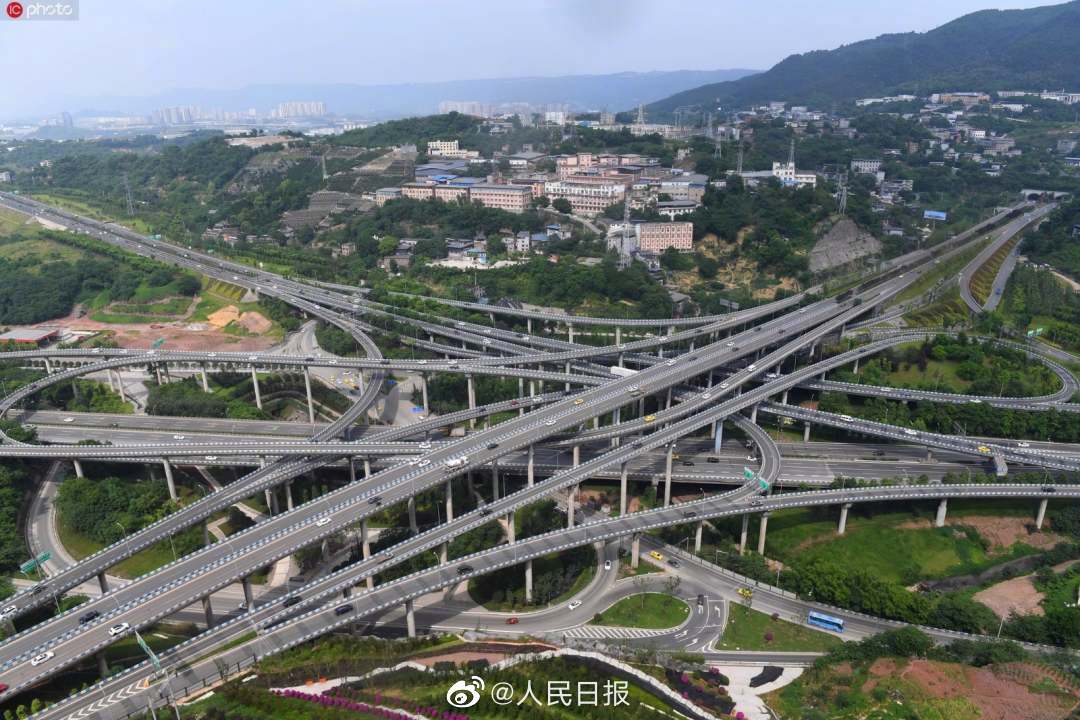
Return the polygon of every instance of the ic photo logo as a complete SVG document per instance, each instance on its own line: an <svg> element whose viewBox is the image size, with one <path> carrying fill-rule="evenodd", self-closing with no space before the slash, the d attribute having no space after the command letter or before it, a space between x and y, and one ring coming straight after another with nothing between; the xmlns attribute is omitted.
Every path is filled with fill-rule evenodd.
<svg viewBox="0 0 1080 720"><path fill-rule="evenodd" d="M472 676L470 680L459 680L450 687L446 694L446 700L451 706L461 709L470 708L478 703L485 686L483 679L478 676Z"/></svg>
<svg viewBox="0 0 1080 720"><path fill-rule="evenodd" d="M5 15L8 19L28 21L38 20L47 21L68 21L77 20L79 15L79 5L78 0L59 0L51 2L29 2L25 0L12 0L5 5Z"/></svg>

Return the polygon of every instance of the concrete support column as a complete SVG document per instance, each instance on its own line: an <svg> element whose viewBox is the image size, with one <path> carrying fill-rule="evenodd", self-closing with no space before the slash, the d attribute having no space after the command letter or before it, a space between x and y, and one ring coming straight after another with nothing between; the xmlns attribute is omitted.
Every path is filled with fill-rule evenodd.
<svg viewBox="0 0 1080 720"><path fill-rule="evenodd" d="M244 600L248 612L252 612L254 608L254 601L252 584L250 578L244 577L241 582Z"/></svg>
<svg viewBox="0 0 1080 720"><path fill-rule="evenodd" d="M937 509L935 521L935 527L944 527L947 511L947 498L942 498Z"/></svg>
<svg viewBox="0 0 1080 720"><path fill-rule="evenodd" d="M758 541L757 550L758 554L764 555L765 549L766 538L769 513L767 512L761 513L760 520Z"/></svg>
<svg viewBox="0 0 1080 720"><path fill-rule="evenodd" d="M615 330L615 341L616 345L622 344L621 331L621 327L616 325Z"/></svg>
<svg viewBox="0 0 1080 720"><path fill-rule="evenodd" d="M447 480L445 486L445 508L446 522L448 523L452 521L454 516L454 510L452 488L452 480Z"/></svg>
<svg viewBox="0 0 1080 720"><path fill-rule="evenodd" d="M364 478L365 480L369 478L371 474L370 458L366 456L363 460L363 466Z"/></svg>
<svg viewBox="0 0 1080 720"><path fill-rule="evenodd" d="M417 634L416 629L414 605L414 601L410 599L405 601L405 607L407 631L407 636L410 638L415 638Z"/></svg>
<svg viewBox="0 0 1080 720"><path fill-rule="evenodd" d="M664 502L662 507L667 507L670 505L671 495L673 456L675 447L674 442L668 445L666 456L665 467Z"/></svg>
<svg viewBox="0 0 1080 720"><path fill-rule="evenodd" d="M572 464L576 469L580 464L580 446L575 444L572 448Z"/></svg>
<svg viewBox="0 0 1080 720"><path fill-rule="evenodd" d="M533 333L532 324L532 320L531 318L527 318L527 334L532 335Z"/></svg>
<svg viewBox="0 0 1080 720"><path fill-rule="evenodd" d="M782 394L781 403L785 405L788 404L788 398L789 390L785 389Z"/></svg>
<svg viewBox="0 0 1080 720"><path fill-rule="evenodd" d="M262 404L260 388L256 371L253 365L251 368L251 376L253 385L255 401L257 406L261 411L262 407Z"/></svg>
<svg viewBox="0 0 1080 720"><path fill-rule="evenodd" d="M204 392L209 393L210 391L208 383L207 371L205 362L200 367L200 371L201 381Z"/></svg>
<svg viewBox="0 0 1080 720"><path fill-rule="evenodd" d="M265 500L270 516L277 514L277 507L278 503L275 491L271 488L266 488L264 491Z"/></svg>
<svg viewBox="0 0 1080 720"><path fill-rule="evenodd" d="M407 502L407 507L410 531L414 534L418 534L418 526L417 521L415 497L410 497Z"/></svg>
<svg viewBox="0 0 1080 720"><path fill-rule="evenodd" d="M1045 517L1048 504L1048 498L1044 498L1040 500L1036 517L1036 529L1041 530Z"/></svg>
<svg viewBox="0 0 1080 720"><path fill-rule="evenodd" d="M422 373L421 372L420 377L422 400L422 408L426 414L429 410L428 389L427 385L426 374Z"/></svg>
<svg viewBox="0 0 1080 720"><path fill-rule="evenodd" d="M851 503L843 503L841 507L840 515L837 533L841 535L845 534L848 515L848 512L851 507Z"/></svg>
<svg viewBox="0 0 1080 720"><path fill-rule="evenodd" d="M305 388L307 400L309 423L314 425L315 421L315 417L311 387L310 367L304 366L304 372Z"/></svg>
<svg viewBox="0 0 1080 720"><path fill-rule="evenodd" d="M110 390L114 392L116 391L115 385L113 379L112 371L107 369L106 371L106 375Z"/></svg>
<svg viewBox="0 0 1080 720"><path fill-rule="evenodd" d="M635 569L638 568L640 559L640 533L636 533L632 536L631 551L631 568Z"/></svg>
<svg viewBox="0 0 1080 720"><path fill-rule="evenodd" d="M475 410L476 406L475 385L472 375L466 375L467 385L467 390L468 410ZM470 418L469 422L470 424L470 429L475 428L475 418Z"/></svg>
<svg viewBox="0 0 1080 720"><path fill-rule="evenodd" d="M804 443L809 442L811 429L811 425L808 421L804 425Z"/></svg>
<svg viewBox="0 0 1080 720"><path fill-rule="evenodd" d="M572 323L568 323L568 340L570 344L574 343L574 327Z"/></svg>
<svg viewBox="0 0 1080 720"><path fill-rule="evenodd" d="M533 562L531 558L525 562L525 601L530 604L533 600Z"/></svg>
<svg viewBox="0 0 1080 720"><path fill-rule="evenodd" d="M854 359L853 374L857 375L859 371L859 359L858 357Z"/></svg>
<svg viewBox="0 0 1080 720"><path fill-rule="evenodd" d="M83 478L85 477L82 465L79 459L73 459L73 464L76 475L79 478Z"/></svg>
<svg viewBox="0 0 1080 720"><path fill-rule="evenodd" d="M163 382L160 365L154 363L152 366L157 384L159 385L163 385Z"/></svg>
<svg viewBox="0 0 1080 720"><path fill-rule="evenodd" d="M616 407L612 413L612 426L618 426L621 422L621 407ZM615 436L611 438L610 447L619 447L621 443L621 440L619 436Z"/></svg>
<svg viewBox="0 0 1080 720"><path fill-rule="evenodd" d="M292 479L285 482L286 504L286 508L289 512L294 509L294 501L292 489L293 483Z"/></svg>
<svg viewBox="0 0 1080 720"><path fill-rule="evenodd" d="M567 503L567 528L574 528L575 516L575 508L578 492L578 486L576 485L570 488L568 492Z"/></svg>
<svg viewBox="0 0 1080 720"><path fill-rule="evenodd" d="M747 543L749 519L749 514L742 514L742 522L740 535L739 552L740 556L744 554Z"/></svg>
<svg viewBox="0 0 1080 720"><path fill-rule="evenodd" d="M704 525L704 521L699 521L696 528L694 546L694 553L700 553L702 545L703 529Z"/></svg>
<svg viewBox="0 0 1080 720"><path fill-rule="evenodd" d="M933 460L932 448L927 448L925 461L928 462L932 462Z"/></svg>
<svg viewBox="0 0 1080 720"><path fill-rule="evenodd" d="M368 560L371 556L371 551L368 530L367 520L363 519L360 525L360 535L362 554L363 560ZM369 575L365 580L367 587L369 590L374 588L374 577Z"/></svg>
<svg viewBox="0 0 1080 720"><path fill-rule="evenodd" d="M105 652L102 650L95 654L100 677L104 680L109 677L109 671Z"/></svg>
<svg viewBox="0 0 1080 720"><path fill-rule="evenodd" d="M620 517L626 515L628 506L628 476L627 463L623 462L620 467L620 497L619 505L620 511Z"/></svg>
<svg viewBox="0 0 1080 720"><path fill-rule="evenodd" d="M174 500L174 501L178 499L172 468L168 458L163 458L163 466L169 493L170 499Z"/></svg>
<svg viewBox="0 0 1080 720"><path fill-rule="evenodd" d="M524 397L524 378L518 377L518 395L519 407L518 411L519 413L519 417L523 416L525 411L524 404L522 401Z"/></svg>
<svg viewBox="0 0 1080 720"><path fill-rule="evenodd" d="M109 588L107 578L105 571L101 571L97 576L98 581L100 590L103 595L109 592Z"/></svg>
<svg viewBox="0 0 1080 720"><path fill-rule="evenodd" d="M208 628L212 628L214 625L214 619L210 596L208 595L201 599L206 622Z"/></svg>
<svg viewBox="0 0 1080 720"><path fill-rule="evenodd" d="M349 475L349 479L350 483L355 483L357 479L356 475L355 458L354 456L350 456L348 461Z"/></svg>
<svg viewBox="0 0 1080 720"><path fill-rule="evenodd" d="M492 460L491 466L492 468L492 491L493 501L497 501L500 497L498 458Z"/></svg>
<svg viewBox="0 0 1080 720"><path fill-rule="evenodd" d="M515 516L513 512L509 512L506 516L505 520L507 525L506 530L507 539L509 544L515 543L516 537Z"/></svg>
<svg viewBox="0 0 1080 720"><path fill-rule="evenodd" d="M127 402L127 397L124 388L121 374L120 374L119 370L115 371L116 374L117 390L123 402Z"/></svg>
<svg viewBox="0 0 1080 720"><path fill-rule="evenodd" d="M757 420L758 404L754 404L751 409L751 419L750 417L751 422L756 424Z"/></svg>
<svg viewBox="0 0 1080 720"><path fill-rule="evenodd" d="M723 435L723 423L721 419L715 423L714 444L713 452L718 455L721 450Z"/></svg>
<svg viewBox="0 0 1080 720"><path fill-rule="evenodd" d="M565 364L565 368L564 372L568 377L571 373L571 364L568 360ZM566 382L564 386L564 391L571 391L571 382Z"/></svg>
<svg viewBox="0 0 1080 720"><path fill-rule="evenodd" d="M529 445L528 451L527 470L527 486L531 488L534 484L535 480L535 473L534 462L535 450L533 445Z"/></svg>
<svg viewBox="0 0 1080 720"><path fill-rule="evenodd" d="M51 375L52 373L51 363L49 359L50 358L45 358L44 361L46 372L47 375Z"/></svg>

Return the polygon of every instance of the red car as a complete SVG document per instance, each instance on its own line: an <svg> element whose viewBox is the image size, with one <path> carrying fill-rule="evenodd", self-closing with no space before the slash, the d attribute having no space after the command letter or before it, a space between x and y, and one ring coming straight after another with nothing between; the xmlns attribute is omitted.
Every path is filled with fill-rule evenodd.
<svg viewBox="0 0 1080 720"><path fill-rule="evenodd" d="M506 619L505 623L508 625L515 625L519 623L519 618L515 617L510 617Z"/></svg>
<svg viewBox="0 0 1080 720"><path fill-rule="evenodd" d="M4 683L0 683L0 693L4 693L5 692L9 689L8 685Z"/></svg>

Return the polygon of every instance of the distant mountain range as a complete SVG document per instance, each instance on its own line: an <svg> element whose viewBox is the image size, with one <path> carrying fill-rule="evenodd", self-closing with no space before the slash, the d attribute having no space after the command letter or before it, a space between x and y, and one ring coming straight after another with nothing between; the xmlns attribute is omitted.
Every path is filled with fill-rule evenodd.
<svg viewBox="0 0 1080 720"><path fill-rule="evenodd" d="M648 106L649 116L658 119L669 116L680 106L698 106L704 110L735 107L780 100L826 109L834 103L903 92L922 94L947 90L1080 89L1080 0L1063 4L1020 10L989 10L972 13L925 33L890 34L833 49L790 56L766 72L731 81L713 83L678 93Z"/></svg>
<svg viewBox="0 0 1080 720"><path fill-rule="evenodd" d="M492 103L526 102L532 104L564 103L577 110L607 108L613 111L655 101L672 93L710 83L738 79L758 71L743 69L688 70L551 77L532 77L377 85L337 84L255 85L237 89L219 90L193 88L172 90L148 97L85 98L72 101L69 109L83 114L146 113L164 107L193 105L237 111L251 107L264 112L285 101L324 101L329 112L373 119L384 119L436 113L440 101L453 100Z"/></svg>

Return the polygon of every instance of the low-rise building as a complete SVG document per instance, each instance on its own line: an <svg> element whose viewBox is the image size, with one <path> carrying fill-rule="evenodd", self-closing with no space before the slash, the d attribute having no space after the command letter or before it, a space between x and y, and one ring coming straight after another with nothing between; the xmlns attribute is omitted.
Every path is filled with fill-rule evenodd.
<svg viewBox="0 0 1080 720"><path fill-rule="evenodd" d="M432 140L427 143L427 152L429 156L434 157L461 159L479 158L479 152L474 150L468 150L460 148L458 140Z"/></svg>
<svg viewBox="0 0 1080 720"><path fill-rule="evenodd" d="M468 199L473 202L477 202L484 206L500 209L514 213L522 213L529 209L533 196L533 189L529 186L522 185L496 184L485 183L475 185L469 189Z"/></svg>
<svg viewBox="0 0 1080 720"><path fill-rule="evenodd" d="M659 201L656 205L656 209L659 214L673 220L678 217L693 213L700 204L689 200L672 200L670 201Z"/></svg>
<svg viewBox="0 0 1080 720"><path fill-rule="evenodd" d="M681 252L688 252L693 250L693 222L644 222L635 224L638 249L644 252L662 253L665 249L672 248Z"/></svg>
<svg viewBox="0 0 1080 720"><path fill-rule="evenodd" d="M788 186L808 186L812 188L816 187L817 178L816 174L812 172L798 171L793 163L789 162L785 163L773 162L772 176L780 180L781 184Z"/></svg>
<svg viewBox="0 0 1080 720"><path fill-rule="evenodd" d="M879 159L852 159L850 166L852 171L861 174L875 174L881 169L882 161Z"/></svg>
<svg viewBox="0 0 1080 720"><path fill-rule="evenodd" d="M399 199L403 196L402 189L398 187L388 187L386 188L380 188L375 191L374 197L375 205L381 207L388 201Z"/></svg>
<svg viewBox="0 0 1080 720"><path fill-rule="evenodd" d="M626 193L626 185L609 179L598 182L574 179L545 182L545 193L551 200L566 199L570 204L573 213L588 216L598 215L611 205L622 201Z"/></svg>

